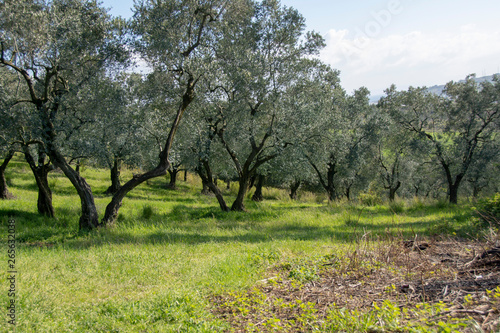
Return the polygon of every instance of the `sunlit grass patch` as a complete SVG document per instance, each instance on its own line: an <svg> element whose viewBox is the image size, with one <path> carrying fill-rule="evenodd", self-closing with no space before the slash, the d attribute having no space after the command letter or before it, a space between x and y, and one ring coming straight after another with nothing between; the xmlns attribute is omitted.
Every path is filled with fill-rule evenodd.
<svg viewBox="0 0 500 333"><path fill-rule="evenodd" d="M274 266L291 265L288 275L300 284L314 281L321 273L321 266L313 266L334 252L350 260L351 265L355 262L354 249L367 236L384 243L397 238L410 239L417 237L465 234L469 227L470 208L443 206L424 202L404 203L403 211L385 203L370 206L347 202L327 203L323 194L303 194L298 201L289 200L287 190L264 188L264 202L245 201L247 212L222 212L214 197L200 194L201 182L192 174L188 174L188 182L178 179L178 191L165 189L167 178L161 177L140 185L125 198L116 225L86 233L78 232L79 199L68 180L60 173L50 173L56 219L39 216L36 209L37 191L31 172L22 161L17 160L7 169L11 185L10 189L18 198L0 202L0 232L5 234L8 217L16 220L18 247L19 331L28 332L42 331L51 332L175 331L210 332L224 331L229 327L227 322L214 314L210 296L229 292L243 294L273 273ZM111 197L102 194L110 184L108 171L84 167L81 172L93 188L96 206L101 216ZM314 314L307 304L289 303L289 307L302 311L304 323L313 321ZM233 183L230 190L224 190L229 203L236 193L237 184ZM267 328L280 327L270 316L266 321ZM134 171L124 169L121 180L126 181ZM7 303L7 294L0 294L0 302Z"/></svg>

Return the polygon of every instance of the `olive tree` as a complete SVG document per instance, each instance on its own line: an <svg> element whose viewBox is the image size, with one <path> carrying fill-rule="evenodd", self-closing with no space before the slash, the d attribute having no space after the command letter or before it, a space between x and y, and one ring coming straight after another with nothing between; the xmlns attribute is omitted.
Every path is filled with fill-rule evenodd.
<svg viewBox="0 0 500 333"><path fill-rule="evenodd" d="M469 75L464 82L451 82L446 85L443 96L439 97L432 94L425 88L410 88L406 91L398 92L394 85L386 91L386 95L380 103L400 126L409 132L414 134L426 143L436 162L440 165L448 186L448 195L450 203L457 204L459 189L470 168L482 155L477 153L486 145L494 139L496 128L495 123L500 116L500 78L496 77L493 82L476 83L474 75Z"/></svg>
<svg viewBox="0 0 500 333"><path fill-rule="evenodd" d="M95 1L75 0L32 1L28 0L8 0L1 3L0 18L0 66L17 73L22 78L24 94L16 102L31 104L38 119L37 125L41 131L43 148L53 164L64 172L78 193L81 203L80 229L92 229L99 225L98 216L91 188L83 177L71 167L61 150L61 143L64 139L64 134L56 125L57 121L64 124L66 117L61 111L61 107L65 102L65 97L70 93L76 93L86 81L112 63L123 61L126 53L118 37L121 21L112 19Z"/></svg>
<svg viewBox="0 0 500 333"><path fill-rule="evenodd" d="M323 104L323 113L320 125L316 130L316 136L312 137L304 148L304 153L310 164L316 173L320 183L327 193L330 201L336 200L344 195L350 200L352 189L360 180L366 168L370 167L369 162L373 157L374 149L377 138L377 116L373 107L369 103L369 91L365 88L358 89L352 95L348 95L338 86L338 82L332 81L326 92Z"/></svg>
<svg viewBox="0 0 500 333"><path fill-rule="evenodd" d="M136 175L122 186L113 196L106 209L102 224L112 223L116 218L123 199L131 190L149 179L165 175L170 166L170 156L174 138L184 115L195 98L199 80L204 75L213 53L213 47L218 37L218 28L224 21L226 16L230 16L239 6L239 1L232 2L219 0L143 1L135 2L134 11L134 17L131 24L133 33L136 37L135 49L155 71L161 73L164 80L158 83L167 91L161 111L164 122L170 124L167 137L163 144L155 167L144 173Z"/></svg>
<svg viewBox="0 0 500 333"><path fill-rule="evenodd" d="M299 114L285 107L283 100L285 95L291 92L290 88L298 81L307 57L318 52L323 43L322 37L313 33L304 33L304 19L295 9L282 7L278 1L263 1L255 4L239 26L229 26L216 52L220 75L218 81L209 81L207 103L211 106L212 114L206 117L207 125L212 132L211 138L218 141L223 146L231 160L238 176L239 188L237 196L230 209L240 211L244 210L244 199L252 178L260 167L278 156L294 137L293 126Z"/></svg>

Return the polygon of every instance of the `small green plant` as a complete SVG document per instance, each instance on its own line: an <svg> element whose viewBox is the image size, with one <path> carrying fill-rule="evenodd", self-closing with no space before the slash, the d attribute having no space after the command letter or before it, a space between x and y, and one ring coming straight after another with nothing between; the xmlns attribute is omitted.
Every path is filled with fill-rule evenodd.
<svg viewBox="0 0 500 333"><path fill-rule="evenodd" d="M487 295L490 299L492 303L500 303L500 287L499 285L496 289L492 290L487 290Z"/></svg>
<svg viewBox="0 0 500 333"><path fill-rule="evenodd" d="M345 225L353 227L359 225L360 217L359 215L357 216L352 212L348 210L345 210L341 215L341 220Z"/></svg>
<svg viewBox="0 0 500 333"><path fill-rule="evenodd" d="M142 207L141 217L144 219L148 220L152 218L155 214L155 209L150 205L146 205Z"/></svg>
<svg viewBox="0 0 500 333"><path fill-rule="evenodd" d="M395 200L397 201L392 201L389 205L390 210L395 214L400 214L404 212L405 210L405 205L404 201L400 200Z"/></svg>
<svg viewBox="0 0 500 333"><path fill-rule="evenodd" d="M303 283L315 280L319 278L317 267L314 265L309 265L307 266L298 266L289 271L289 275L288 277L297 281Z"/></svg>
<svg viewBox="0 0 500 333"><path fill-rule="evenodd" d="M382 203L382 201L380 197L372 190L371 190L367 192L361 192L358 197L359 200L362 205L369 206L374 206Z"/></svg>

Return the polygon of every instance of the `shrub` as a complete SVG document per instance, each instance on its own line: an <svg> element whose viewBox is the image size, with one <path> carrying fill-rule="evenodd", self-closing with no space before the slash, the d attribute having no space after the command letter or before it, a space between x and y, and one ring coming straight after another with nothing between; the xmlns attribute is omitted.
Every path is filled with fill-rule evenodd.
<svg viewBox="0 0 500 333"><path fill-rule="evenodd" d="M360 193L358 198L359 198L360 203L367 206L374 206L382 203L382 201L380 198L374 191L370 190L371 191Z"/></svg>
<svg viewBox="0 0 500 333"><path fill-rule="evenodd" d="M482 221L494 226L499 227L500 225L500 193L494 194L494 196L480 200L477 205L476 210Z"/></svg>

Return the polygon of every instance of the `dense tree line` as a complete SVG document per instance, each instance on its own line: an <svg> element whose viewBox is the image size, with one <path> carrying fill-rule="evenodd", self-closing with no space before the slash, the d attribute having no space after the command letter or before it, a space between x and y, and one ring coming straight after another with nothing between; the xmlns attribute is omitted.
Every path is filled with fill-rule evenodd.
<svg viewBox="0 0 500 333"><path fill-rule="evenodd" d="M4 176L5 170L15 151L22 152L33 173L39 190L38 211L53 217L52 194L46 177L51 170L60 169L75 187L81 202L80 229L90 229L114 223L124 197L137 186L150 179L170 174L172 189L179 171L189 169L200 176L205 187L214 193L222 210L245 210L244 200L250 187L256 186L255 200L262 200L261 188L266 184L290 189L290 198L295 199L300 186L326 191L329 200L352 199L364 192L387 193L387 198L440 195L445 187L450 203L458 203L459 193L473 196L498 191L500 106L500 78L479 84L469 75L464 82L449 82L441 96L430 94L426 88L411 88L400 92L392 85L377 105L369 104L369 90L362 87L350 94L342 88L338 72L315 58L324 44L322 37L313 32L306 32L304 18L295 9L282 6L278 0L190 0L136 1L133 18L128 21L111 16L94 0L5 0L0 5L0 96L1 136L0 194L2 199L11 198ZM111 183L106 193L112 196L103 219L99 222L92 189L78 171L81 161L109 168ZM217 180L238 181L238 194L230 206ZM122 184L119 169L125 164L145 170ZM132 73L131 66L138 59L148 67L147 74Z"/></svg>

